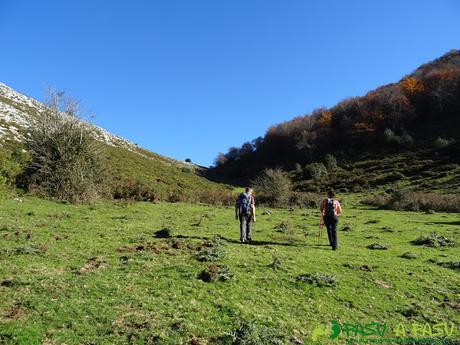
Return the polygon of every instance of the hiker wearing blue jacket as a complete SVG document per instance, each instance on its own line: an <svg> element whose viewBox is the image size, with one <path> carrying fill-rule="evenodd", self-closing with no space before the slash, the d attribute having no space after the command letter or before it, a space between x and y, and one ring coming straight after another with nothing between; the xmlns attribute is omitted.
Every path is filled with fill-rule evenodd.
<svg viewBox="0 0 460 345"><path fill-rule="evenodd" d="M252 222L256 222L255 205L255 200L253 194L253 189L249 187L246 187L245 192L239 195L235 205L235 219L240 220L240 241L243 243L252 241Z"/></svg>

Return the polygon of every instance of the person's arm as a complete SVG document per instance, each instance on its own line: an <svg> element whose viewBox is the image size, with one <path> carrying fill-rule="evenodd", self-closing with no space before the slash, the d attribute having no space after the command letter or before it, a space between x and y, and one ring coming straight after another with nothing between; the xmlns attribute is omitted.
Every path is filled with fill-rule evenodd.
<svg viewBox="0 0 460 345"><path fill-rule="evenodd" d="M336 211L337 215L340 216L342 212L342 210L340 202L337 200Z"/></svg>
<svg viewBox="0 0 460 345"><path fill-rule="evenodd" d="M256 222L256 211L255 204L251 204L252 212L252 217L254 222Z"/></svg>
<svg viewBox="0 0 460 345"><path fill-rule="evenodd" d="M236 203L235 206L235 219L238 219L239 217L239 210L238 203Z"/></svg>

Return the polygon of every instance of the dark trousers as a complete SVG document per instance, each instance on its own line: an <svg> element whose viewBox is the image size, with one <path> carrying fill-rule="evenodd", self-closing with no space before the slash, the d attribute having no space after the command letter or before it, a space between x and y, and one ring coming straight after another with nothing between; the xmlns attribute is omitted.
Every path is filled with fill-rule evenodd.
<svg viewBox="0 0 460 345"><path fill-rule="evenodd" d="M338 248L338 240L337 231L338 217L336 216L325 216L324 219L324 223L327 229L328 237L330 245L331 245L333 250L337 250Z"/></svg>
<svg viewBox="0 0 460 345"><path fill-rule="evenodd" d="M240 224L240 239L241 241L250 240L252 239L252 216L250 215L241 215L239 216Z"/></svg>

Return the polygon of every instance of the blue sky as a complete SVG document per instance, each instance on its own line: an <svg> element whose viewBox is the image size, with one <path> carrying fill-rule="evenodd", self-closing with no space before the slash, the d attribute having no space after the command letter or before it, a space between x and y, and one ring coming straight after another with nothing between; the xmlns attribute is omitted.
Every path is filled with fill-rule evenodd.
<svg viewBox="0 0 460 345"><path fill-rule="evenodd" d="M264 134L269 126L309 112L318 107L330 106L347 97L360 95L383 84L396 81L422 64L460 46L460 2L453 0L387 0L383 1L355 0L277 0L144 0L119 1L88 0L70 1L0 0L0 81L30 96L42 100L47 88L53 86L82 101L87 111L95 116L94 122L111 131L155 152L182 160L188 158L206 166L211 164L218 153Z"/></svg>

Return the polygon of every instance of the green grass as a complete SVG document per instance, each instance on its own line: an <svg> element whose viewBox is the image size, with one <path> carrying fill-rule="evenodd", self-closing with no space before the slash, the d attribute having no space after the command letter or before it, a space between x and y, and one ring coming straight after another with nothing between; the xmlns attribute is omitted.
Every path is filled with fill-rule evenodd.
<svg viewBox="0 0 460 345"><path fill-rule="evenodd" d="M238 244L238 223L234 220L232 208L176 203L101 203L93 206L67 205L26 197L22 203L8 198L0 203L0 344L187 344L194 337L202 344L218 343L217 338L237 329L244 322L270 327L287 343L293 335L310 345L314 325L328 326L333 319L342 322L386 322L392 329L400 322L438 323L442 322L460 323L458 311L460 278L457 270L441 266L437 262L456 262L459 257L460 225L457 214L436 213L432 214L375 210L359 204L357 195L345 195L344 214L338 227L349 226L348 231L339 231L339 251L332 251L326 244L327 235L318 243L318 211L305 209L293 210L272 209L272 215L263 215L261 207L253 236L255 245ZM206 283L197 278L199 273L211 264L226 265L234 275L229 280ZM457 242L455 247L434 248L414 245L410 241L434 231ZM206 241L212 240L218 233L224 256L213 262L200 262L195 257ZM312 285L295 278L309 273L334 276L338 286ZM167 227L175 239L156 238L153 233ZM372 250L365 248L374 242L386 245L388 250ZM290 231L285 233L275 230L284 221L289 221ZM417 254L411 259L400 257L407 252ZM329 342L343 345L343 339Z"/></svg>

